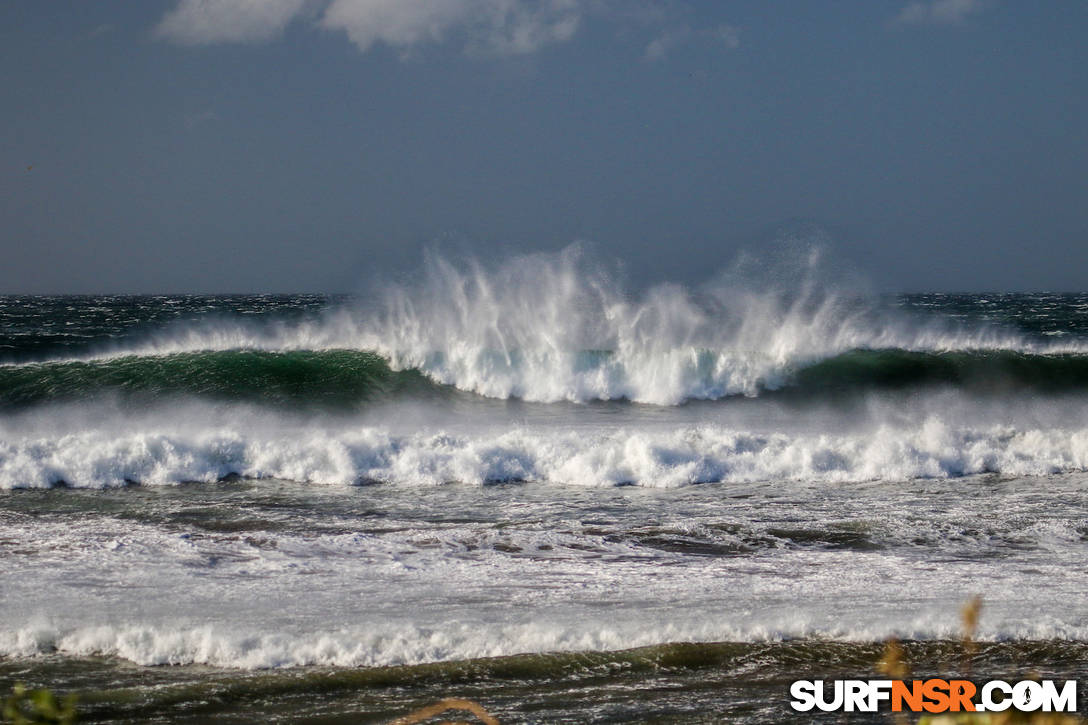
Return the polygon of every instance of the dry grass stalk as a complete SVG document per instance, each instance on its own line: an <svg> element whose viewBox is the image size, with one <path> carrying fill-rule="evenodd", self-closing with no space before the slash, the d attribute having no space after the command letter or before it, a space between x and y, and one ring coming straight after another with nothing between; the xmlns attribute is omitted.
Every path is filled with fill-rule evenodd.
<svg viewBox="0 0 1088 725"><path fill-rule="evenodd" d="M910 666L905 657L905 653L902 646L897 638L891 637L887 641L882 659L877 662L876 671L893 679L904 680L910 676ZM895 725L909 725L909 720L905 714L900 712L894 714Z"/></svg>
<svg viewBox="0 0 1088 725"><path fill-rule="evenodd" d="M969 675L971 667L971 662L978 649L975 638L982 609L982 598L978 595L973 595L967 600L961 611L961 615L963 626L963 671Z"/></svg>
<svg viewBox="0 0 1088 725"><path fill-rule="evenodd" d="M479 704L469 700L448 698L429 706L420 709L393 721L389 725L416 725L448 711L455 710L470 712L478 718L483 725L500 725L499 721L489 713ZM462 725L462 723L448 722L439 725Z"/></svg>

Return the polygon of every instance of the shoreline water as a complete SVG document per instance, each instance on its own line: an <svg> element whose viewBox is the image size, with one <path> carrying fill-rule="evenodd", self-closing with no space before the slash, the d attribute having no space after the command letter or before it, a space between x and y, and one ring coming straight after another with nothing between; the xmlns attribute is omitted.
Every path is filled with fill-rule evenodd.
<svg viewBox="0 0 1088 725"><path fill-rule="evenodd" d="M445 696L480 700L502 722L722 722L753 723L797 717L787 706L788 685L797 678L864 679L879 677L875 666L884 651L884 642L790 641L755 643L668 643L628 650L601 652L521 654L494 658L378 668L290 668L248 672L195 666L143 668L108 658L63 658L50 655L18 662L0 660L0 682L19 680L31 686L48 685L60 694L78 693L80 722L106 723L231 721L244 722L385 723ZM966 664L961 640L903 641L903 650L915 677L964 676L974 679L1018 679L1028 676L1081 681L1081 698L1088 675L1088 641L1024 641L982 642ZM886 713L852 715L851 722L887 722ZM839 722L841 713L812 713L811 722Z"/></svg>

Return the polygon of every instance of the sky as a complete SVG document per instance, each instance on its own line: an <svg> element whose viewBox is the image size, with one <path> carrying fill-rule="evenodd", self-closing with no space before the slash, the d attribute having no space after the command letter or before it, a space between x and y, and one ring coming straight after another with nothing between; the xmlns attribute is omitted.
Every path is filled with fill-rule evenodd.
<svg viewBox="0 0 1088 725"><path fill-rule="evenodd" d="M796 2L643 0L7 0L0 4L0 216L3 225L0 293L351 292L365 277L410 273L429 245L488 258L585 242L605 262L621 264L634 282L698 282L745 250L757 255L786 238L813 236L884 291L1088 291L1088 4L1080 0L800 0Z"/></svg>

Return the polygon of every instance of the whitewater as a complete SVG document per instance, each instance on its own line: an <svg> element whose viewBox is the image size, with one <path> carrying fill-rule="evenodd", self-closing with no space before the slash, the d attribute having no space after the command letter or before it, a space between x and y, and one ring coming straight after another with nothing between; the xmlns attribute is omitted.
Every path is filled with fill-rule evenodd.
<svg viewBox="0 0 1088 725"><path fill-rule="evenodd" d="M249 697L278 713L306 677L319 713L339 712L347 686L362 688L353 713L390 713L412 688L457 682L522 703L533 702L531 682L554 681L599 702L611 688L638 689L635 673L653 673L676 692L696 692L703 678L743 679L762 666L766 682L780 682L808 664L865 677L885 637L901 637L937 668L960 633L957 612L968 593L985 597L978 670L998 672L1011 661L1066 662L1077 677L1088 632L1088 524L1088 294L878 295L810 249L771 261L744 257L699 285L626 283L621 269L573 248L486 263L430 254L414 276L369 286L357 295L0 297L0 629L0 677L33 677L71 689L105 687L90 721L143 721L168 711L200 722L205 704ZM569 696L534 715L511 704L511 721L579 720Z"/></svg>
<svg viewBox="0 0 1088 725"><path fill-rule="evenodd" d="M1088 471L1088 427L1041 429L1035 421L1019 426L1010 423L959 425L933 414L906 421L871 423L882 414L870 411L860 425L837 422L845 431L768 430L692 421L695 415L648 416L642 422L611 426L562 416L534 425L515 418L504 425L422 425L410 433L407 422L391 426L344 418L336 424L288 416L270 422L257 411L223 411L191 405L183 423L178 409L160 413L159 420L95 417L93 425L72 424L82 414L57 412L66 422L46 423L23 415L0 426L0 486L5 488L62 486L96 488L220 481L231 477L266 478L330 485L434 486L446 483L484 484L543 482L574 486L617 486L671 487L707 483L747 483L798 480L838 483L977 475L1032 476ZM161 417L174 417L172 425L163 423ZM794 420L786 428L801 428Z"/></svg>
<svg viewBox="0 0 1088 725"><path fill-rule="evenodd" d="M5 366L54 366L62 362L103 362L224 351L356 351L376 353L395 370L417 370L437 383L492 398L516 398L533 402L625 400L658 405L677 405L687 400L749 395L784 386L795 370L857 350L889 350L920 353L999 352L1037 356L1088 355L1088 342L1047 336L1039 339L982 320L966 325L949 318L908 314L882 304L862 289L829 280L818 249L770 268L746 259L692 290L675 284L656 284L637 296L626 291L616 276L590 264L578 245L557 254L520 256L491 269L471 260L459 265L431 252L412 284L393 284L374 290L366 301L335 306L316 319L254 323L240 317L170 325L155 333L91 342L73 355L9 356Z"/></svg>

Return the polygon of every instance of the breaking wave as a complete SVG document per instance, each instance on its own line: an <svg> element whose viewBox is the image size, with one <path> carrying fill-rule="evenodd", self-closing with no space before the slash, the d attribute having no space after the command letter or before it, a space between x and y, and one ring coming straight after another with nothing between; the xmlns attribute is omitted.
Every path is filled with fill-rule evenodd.
<svg viewBox="0 0 1088 725"><path fill-rule="evenodd" d="M914 352L902 350L853 350L807 364L771 366L765 375L757 374L750 359L737 366L747 372L734 385L727 381L738 372L724 370L721 358L708 351L692 351L687 366L675 360L676 369L668 373L664 384L646 393L626 377L611 352L587 351L574 355L566 384L555 379L559 369L551 371L555 390L526 391L514 383L518 354L503 363L510 396L549 401L629 398L637 402L681 402L692 399L717 399L736 395L763 396L774 393L796 397L817 398L920 386L953 386L981 394L1026 390L1048 393L1088 392L1088 354L1034 354L1003 350L940 352ZM398 371L377 353L348 350L296 351L227 350L151 356L127 356L100 360L48 362L30 365L0 366L0 406L23 406L52 401L85 399L106 394L133 396L189 395L281 405L350 408L364 403L402 398L448 397L448 388L435 381L435 363ZM484 376L477 387L493 387L496 381Z"/></svg>
<svg viewBox="0 0 1088 725"><path fill-rule="evenodd" d="M427 486L449 483L547 482L574 485L671 487L714 482L743 483L800 480L815 482L852 482L955 477L991 473L1010 477L1088 471L1088 429L953 426L932 415L916 426L883 425L861 433L754 433L712 424L643 429L627 427L575 430L529 428L479 433L438 431L398 434L377 426L253 428L204 426L187 431L174 425L159 431L134 428L125 431L106 426L41 436L8 432L0 437L0 488L68 486L98 488L136 483L152 485L182 482L211 482L234 476L341 485L380 483Z"/></svg>
<svg viewBox="0 0 1088 725"><path fill-rule="evenodd" d="M336 307L319 319L265 324L205 320L169 326L138 341L131 339L72 358L18 362L0 366L0 403L27 403L104 391L205 394L229 397L351 402L422 390L421 379L493 398L540 402L617 400L673 406L687 400L759 395L771 390L898 386L937 383L975 387L1025 386L1056 390L1088 388L1088 345L1077 339L1057 341L996 325L964 325L945 319L909 314L829 278L816 252L768 269L746 260L695 290L664 283L636 296L626 292L615 276L589 263L577 245L560 253L522 256L491 267L472 262L457 264L432 253L415 283L386 286L375 298Z"/></svg>

